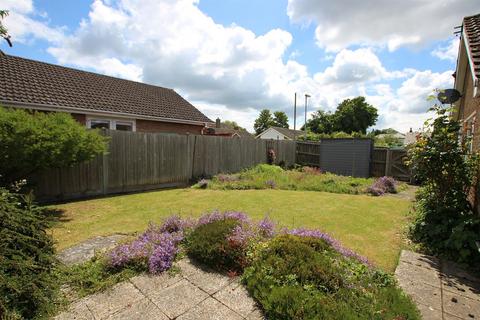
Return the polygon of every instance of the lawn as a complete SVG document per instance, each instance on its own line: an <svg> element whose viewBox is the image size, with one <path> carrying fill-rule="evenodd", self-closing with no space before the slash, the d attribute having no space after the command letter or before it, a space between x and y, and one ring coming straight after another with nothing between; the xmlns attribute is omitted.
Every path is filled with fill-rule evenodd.
<svg viewBox="0 0 480 320"><path fill-rule="evenodd" d="M262 190L227 191L216 190L175 189L81 201L58 205L51 207L61 211L57 222L51 229L59 251L94 236L118 233L131 233L144 230L149 221L159 222L162 218L176 213L182 216L198 216L205 212L217 209L243 211L256 219L262 219L267 214L274 220L285 226L319 228L337 238L346 246L367 257L380 267L387 271L394 271L402 244L402 232L407 220L406 216L411 205L409 200L393 196L373 197L365 195L353 195L306 191Z"/></svg>

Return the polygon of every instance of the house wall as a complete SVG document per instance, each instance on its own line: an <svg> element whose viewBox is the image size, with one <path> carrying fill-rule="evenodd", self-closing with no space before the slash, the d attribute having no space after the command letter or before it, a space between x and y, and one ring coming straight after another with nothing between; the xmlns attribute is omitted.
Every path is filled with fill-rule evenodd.
<svg viewBox="0 0 480 320"><path fill-rule="evenodd" d="M197 125L176 123L172 123L156 121L146 120L142 120L138 119L140 120L136 120L136 132L160 132L167 133L190 134L198 134L198 135L202 134L203 125Z"/></svg>
<svg viewBox="0 0 480 320"><path fill-rule="evenodd" d="M176 123L161 122L159 121L144 120L136 119L136 132L148 132L153 133L157 132L166 133L189 134L202 134L203 125L196 125ZM87 115L83 114L75 114L71 113L72 117L81 124L86 125ZM98 117L107 119L110 117Z"/></svg>
<svg viewBox="0 0 480 320"><path fill-rule="evenodd" d="M72 117L78 122L84 125L86 125L86 115L84 114L71 114Z"/></svg>
<svg viewBox="0 0 480 320"><path fill-rule="evenodd" d="M475 119L474 125L473 144L473 151L480 151L480 97L473 98L473 81L471 71L469 67L466 73L465 86L465 90L462 103L463 109L460 116L462 121L466 119L476 112L475 116L473 116Z"/></svg>
<svg viewBox="0 0 480 320"><path fill-rule="evenodd" d="M269 129L268 129L258 138L263 139L271 139L278 140L276 139L282 140L287 139L284 135L275 130Z"/></svg>

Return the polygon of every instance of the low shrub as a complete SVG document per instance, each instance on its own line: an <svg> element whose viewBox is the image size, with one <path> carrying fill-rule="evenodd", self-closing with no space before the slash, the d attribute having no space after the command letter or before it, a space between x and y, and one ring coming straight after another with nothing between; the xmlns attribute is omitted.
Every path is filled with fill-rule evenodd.
<svg viewBox="0 0 480 320"><path fill-rule="evenodd" d="M55 275L57 263L52 238L46 231L48 225L42 211L31 202L28 197L16 194L0 188L0 318L31 318L44 316L50 311L58 293L58 287Z"/></svg>
<svg viewBox="0 0 480 320"><path fill-rule="evenodd" d="M186 239L186 249L188 254L193 258L211 267L221 271L241 272L249 263L249 249L255 243L257 244L275 235L275 224L266 217L257 224L253 223L243 212L228 212L222 213L216 212L200 217L195 228Z"/></svg>
<svg viewBox="0 0 480 320"><path fill-rule="evenodd" d="M300 236L285 234L274 239L258 251L251 266L245 269L242 279L250 293L261 305L268 319L420 319L419 314L411 300L397 287L392 277L347 256L340 254L328 241L320 237Z"/></svg>
<svg viewBox="0 0 480 320"><path fill-rule="evenodd" d="M377 179L375 181L367 190L371 195L376 196L380 196L385 194L386 193L396 193L398 192L397 187L397 183L394 178L385 176Z"/></svg>
<svg viewBox="0 0 480 320"><path fill-rule="evenodd" d="M198 226L190 235L187 241L187 251L189 255L200 262L216 269L225 270L235 270L240 268L238 259L241 259L240 252L230 245L227 238L239 223L239 221L231 218L227 218Z"/></svg>

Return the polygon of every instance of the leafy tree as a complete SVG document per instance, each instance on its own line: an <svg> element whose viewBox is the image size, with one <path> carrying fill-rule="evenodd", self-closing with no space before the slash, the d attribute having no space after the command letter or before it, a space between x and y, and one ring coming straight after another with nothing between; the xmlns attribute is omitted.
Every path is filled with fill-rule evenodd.
<svg viewBox="0 0 480 320"><path fill-rule="evenodd" d="M312 118L307 121L307 126L308 130L314 133L321 134L329 134L333 133L334 125L334 121L333 115L329 112L325 112L321 110L317 110L312 116ZM301 130L304 130L304 126L302 126Z"/></svg>
<svg viewBox="0 0 480 320"><path fill-rule="evenodd" d="M58 167L67 167L90 159L106 151L106 139L95 131L90 131L73 119L68 113L49 113L35 112L31 113L25 110L0 108L0 185L6 186L18 180L25 179L33 173L47 168Z"/></svg>
<svg viewBox="0 0 480 320"><path fill-rule="evenodd" d="M403 146L403 142L401 138L396 137L392 134L381 134L384 136L378 136L378 135L374 137L375 146L380 147L399 147Z"/></svg>
<svg viewBox="0 0 480 320"><path fill-rule="evenodd" d="M257 135L261 133L270 127L274 125L274 121L271 112L267 109L263 109L260 113L258 118L255 120L254 125L254 129Z"/></svg>
<svg viewBox="0 0 480 320"><path fill-rule="evenodd" d="M307 121L308 129L312 132L320 134L331 134L335 132L342 132L350 134L356 132L366 134L367 128L375 124L378 117L377 109L366 102L364 97L359 96L353 99L347 99L340 103L334 113L327 112L320 110L314 113L311 119Z"/></svg>
<svg viewBox="0 0 480 320"><path fill-rule="evenodd" d="M9 46L12 46L10 39L10 37L6 28L3 24L2 21L9 13L7 10L0 10L0 37L2 37L8 42Z"/></svg>
<svg viewBox="0 0 480 320"><path fill-rule="evenodd" d="M275 126L285 128L289 128L288 119L288 117L285 112L281 111L277 111L273 113L273 126Z"/></svg>
<svg viewBox="0 0 480 320"><path fill-rule="evenodd" d="M353 99L347 99L340 103L334 115L334 127L335 131L342 131L347 133L356 132L366 133L367 128L375 124L378 118L378 113L376 108L367 103L364 97L360 96Z"/></svg>
<svg viewBox="0 0 480 320"><path fill-rule="evenodd" d="M449 109L441 106L435 106L431 109L437 113L437 117L432 121L427 123L428 129L410 149L410 164L416 176L422 183L421 188L417 195L417 217L410 230L410 234L413 240L423 244L426 249L432 253L441 255L478 268L480 261L480 256L475 243L480 232L480 217L475 213L468 199L469 194L476 182L479 164L478 155L469 153L467 145L468 141L459 141L458 134L461 128L461 124L449 116Z"/></svg>

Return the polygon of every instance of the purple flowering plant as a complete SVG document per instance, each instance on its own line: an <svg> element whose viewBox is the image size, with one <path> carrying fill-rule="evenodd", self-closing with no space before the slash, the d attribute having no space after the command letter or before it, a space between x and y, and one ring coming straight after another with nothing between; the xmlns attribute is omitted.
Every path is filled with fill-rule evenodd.
<svg viewBox="0 0 480 320"><path fill-rule="evenodd" d="M397 193L397 183L394 178L386 176L384 176L375 180L375 181L367 190L367 192L374 196L380 196L385 194L386 193Z"/></svg>
<svg viewBox="0 0 480 320"><path fill-rule="evenodd" d="M238 264L242 269L250 262L255 250L269 244L268 240L274 238L278 233L276 223L267 217L257 222L252 221L244 212L236 211L214 212L204 214L197 219L183 218L177 215L173 215L165 219L161 225L150 224L146 231L141 234L131 242L118 245L106 255L109 266L113 268L136 267L154 274L158 274L169 269L172 265L181 245L188 235L200 226L223 220L234 220L238 222L226 236L225 240L226 246L223 254L238 258ZM367 259L344 247L336 240L327 234L320 231L301 228L293 229L283 228L280 233L294 235L302 237L310 237L322 239L336 251L346 257L355 259L366 265L370 265Z"/></svg>

